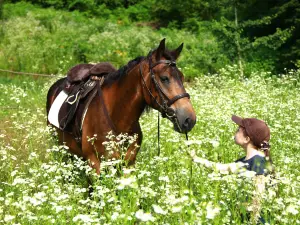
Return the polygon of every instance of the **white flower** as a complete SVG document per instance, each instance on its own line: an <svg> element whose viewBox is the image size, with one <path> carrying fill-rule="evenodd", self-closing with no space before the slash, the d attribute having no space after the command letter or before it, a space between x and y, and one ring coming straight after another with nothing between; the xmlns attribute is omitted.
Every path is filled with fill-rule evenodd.
<svg viewBox="0 0 300 225"><path fill-rule="evenodd" d="M206 218L209 219L214 219L220 212L220 208L218 206L214 207L213 206L211 202L210 201L206 207L206 214L207 212Z"/></svg>
<svg viewBox="0 0 300 225"><path fill-rule="evenodd" d="M135 214L136 218L144 222L151 221L153 222L154 220L155 222L155 218L149 213L144 213L142 209L138 210Z"/></svg>
<svg viewBox="0 0 300 225"><path fill-rule="evenodd" d="M161 181L169 182L169 180L168 176L160 176L159 179Z"/></svg>
<svg viewBox="0 0 300 225"><path fill-rule="evenodd" d="M127 175L130 174L130 173L135 171L135 169L133 168L129 169L125 168L123 168L123 173Z"/></svg>
<svg viewBox="0 0 300 225"><path fill-rule="evenodd" d="M29 198L29 202L34 206L37 206L41 204L42 202L38 200L35 198Z"/></svg>
<svg viewBox="0 0 300 225"><path fill-rule="evenodd" d="M18 171L17 170L13 170L11 173L11 177L14 177L17 173Z"/></svg>
<svg viewBox="0 0 300 225"><path fill-rule="evenodd" d="M182 207L180 206L176 206L178 207L172 207L171 211L174 213L177 213L181 211L182 209Z"/></svg>
<svg viewBox="0 0 300 225"><path fill-rule="evenodd" d="M253 171L246 170L244 171L243 172L239 174L239 176L248 178L252 178L257 174L255 173L257 172Z"/></svg>
<svg viewBox="0 0 300 225"><path fill-rule="evenodd" d="M13 182L12 184L13 186L17 184L25 184L29 183L27 180L19 177L16 177Z"/></svg>
<svg viewBox="0 0 300 225"><path fill-rule="evenodd" d="M276 196L276 192L270 188L271 189L269 189L267 194L269 199L272 199Z"/></svg>
<svg viewBox="0 0 300 225"><path fill-rule="evenodd" d="M118 212L114 212L111 217L111 221L112 219L113 221L117 219L119 217L119 213Z"/></svg>
<svg viewBox="0 0 300 225"><path fill-rule="evenodd" d="M121 160L112 160L110 161L106 161L101 163L101 169L103 167L104 168L109 166L113 166L118 164L122 162Z"/></svg>
<svg viewBox="0 0 300 225"><path fill-rule="evenodd" d="M287 164L291 162L292 162L291 158L290 158L286 156L285 156L284 160L283 160L285 164Z"/></svg>
<svg viewBox="0 0 300 225"><path fill-rule="evenodd" d="M16 216L9 215L5 215L4 220L6 222L8 222L14 219L15 217Z"/></svg>
<svg viewBox="0 0 300 225"><path fill-rule="evenodd" d="M58 206L54 206L56 213L58 213L64 210L64 207L57 205Z"/></svg>
<svg viewBox="0 0 300 225"><path fill-rule="evenodd" d="M116 182L120 183L118 187L116 187L120 190L124 189L126 186L134 187L133 185L136 181L136 177L135 177L131 176L133 177L123 178L121 179Z"/></svg>
<svg viewBox="0 0 300 225"><path fill-rule="evenodd" d="M162 215L166 215L167 213L167 212L163 210L160 206L153 204L155 205L152 205L153 208L155 213L162 214Z"/></svg>
<svg viewBox="0 0 300 225"><path fill-rule="evenodd" d="M31 152L30 155L33 159L34 158L38 156L35 152Z"/></svg>
<svg viewBox="0 0 300 225"><path fill-rule="evenodd" d="M183 193L185 194L189 194L190 192L190 190L186 189L186 191L185 189Z"/></svg>
<svg viewBox="0 0 300 225"><path fill-rule="evenodd" d="M115 201L115 199L116 198L112 197L106 200L108 201L106 202L110 203Z"/></svg>
<svg viewBox="0 0 300 225"><path fill-rule="evenodd" d="M219 142L220 141L215 140L211 140L210 142L214 148L218 147L220 145Z"/></svg>
<svg viewBox="0 0 300 225"><path fill-rule="evenodd" d="M69 195L68 194L63 194L59 196L55 199L59 201L63 200L67 200L69 197Z"/></svg>
<svg viewBox="0 0 300 225"><path fill-rule="evenodd" d="M200 145L202 144L202 141L200 140L187 140L189 141L185 141L185 144L188 146L193 144Z"/></svg>
<svg viewBox="0 0 300 225"><path fill-rule="evenodd" d="M90 215L79 214L73 218L73 222L76 222L80 220L85 223L88 223L93 222L92 217L91 219Z"/></svg>
<svg viewBox="0 0 300 225"><path fill-rule="evenodd" d="M34 194L35 198L42 200L44 200L46 195L44 192L39 192Z"/></svg>
<svg viewBox="0 0 300 225"><path fill-rule="evenodd" d="M296 209L296 206L294 205L290 205L286 208L286 212L290 213L294 215L296 215L300 212Z"/></svg>

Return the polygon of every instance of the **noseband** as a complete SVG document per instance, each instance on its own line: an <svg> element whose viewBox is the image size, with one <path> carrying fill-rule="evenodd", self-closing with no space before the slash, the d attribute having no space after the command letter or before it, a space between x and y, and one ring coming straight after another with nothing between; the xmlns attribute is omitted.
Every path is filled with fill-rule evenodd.
<svg viewBox="0 0 300 225"><path fill-rule="evenodd" d="M162 101L162 104L160 104L151 92L146 83L142 72L142 62L140 65L140 74L142 78L143 82L143 86L145 87L152 99L154 99L156 103L159 107L162 115L163 117L167 117L173 121L177 123L178 128L181 129L178 122L176 115L176 112L170 106L176 102L178 100L185 97L190 98L190 96L187 92L177 95L174 97L170 99L165 93L155 78L155 73L154 75L153 68L156 66L160 64L165 64L172 67L176 67L176 62L171 60L162 60L155 62L152 66L152 50L148 55L147 60L148 58L149 64L149 68L150 72L151 80L154 84L157 91ZM180 79L177 73L176 74L178 79Z"/></svg>

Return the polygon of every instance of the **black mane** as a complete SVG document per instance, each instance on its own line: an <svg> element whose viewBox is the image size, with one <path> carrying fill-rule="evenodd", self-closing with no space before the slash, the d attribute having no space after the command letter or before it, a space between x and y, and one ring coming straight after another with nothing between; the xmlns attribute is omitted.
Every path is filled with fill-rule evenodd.
<svg viewBox="0 0 300 225"><path fill-rule="evenodd" d="M143 60L146 58L150 58L153 53L153 51L150 51L147 57L143 56L140 56L128 62L127 65L123 66L118 70L114 72L109 73L105 79L103 85L110 85L116 81L122 79L132 68L138 64ZM171 50L165 49L163 56L164 57L168 60L172 60L175 61L174 55L173 55Z"/></svg>
<svg viewBox="0 0 300 225"><path fill-rule="evenodd" d="M131 60L126 64L128 65L123 66L118 70L114 72L108 74L103 84L104 85L110 85L116 81L121 79L123 77L135 66L141 62L141 61L145 59L145 57L144 56L140 56L136 58L132 60Z"/></svg>

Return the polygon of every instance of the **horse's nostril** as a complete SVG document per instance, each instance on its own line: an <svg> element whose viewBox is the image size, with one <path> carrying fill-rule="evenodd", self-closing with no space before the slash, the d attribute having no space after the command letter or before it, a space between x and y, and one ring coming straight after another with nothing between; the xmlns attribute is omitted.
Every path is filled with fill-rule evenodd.
<svg viewBox="0 0 300 225"><path fill-rule="evenodd" d="M189 128L189 127L191 123L191 119L190 118L186 118L186 119L183 124L184 129L185 128Z"/></svg>
<svg viewBox="0 0 300 225"><path fill-rule="evenodd" d="M195 122L195 117L193 113L184 108L180 108L176 110L177 122L179 123L175 124L174 125L174 126L178 126L178 130L180 130L180 132L185 133L191 131L191 130L194 126L196 121Z"/></svg>

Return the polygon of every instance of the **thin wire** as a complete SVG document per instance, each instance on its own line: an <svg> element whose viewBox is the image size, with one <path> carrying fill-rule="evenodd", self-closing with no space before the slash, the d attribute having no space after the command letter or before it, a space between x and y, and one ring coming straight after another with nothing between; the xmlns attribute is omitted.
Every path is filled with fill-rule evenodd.
<svg viewBox="0 0 300 225"><path fill-rule="evenodd" d="M0 69L0 72L6 72L14 74L18 74L29 75L36 76L51 77L55 77L55 75L53 74L51 75L47 74L31 73L23 72L19 72L8 70Z"/></svg>
<svg viewBox="0 0 300 225"><path fill-rule="evenodd" d="M158 156L160 156L160 113L158 110L158 137L157 135L158 141Z"/></svg>
<svg viewBox="0 0 300 225"><path fill-rule="evenodd" d="M193 173L193 161L191 158L190 170L189 185L189 189L191 194L192 179ZM188 142L188 135L186 132L186 139ZM189 144L188 147L189 149Z"/></svg>

